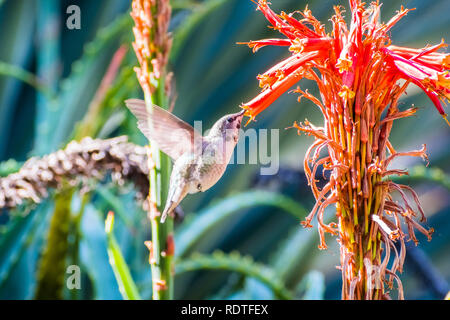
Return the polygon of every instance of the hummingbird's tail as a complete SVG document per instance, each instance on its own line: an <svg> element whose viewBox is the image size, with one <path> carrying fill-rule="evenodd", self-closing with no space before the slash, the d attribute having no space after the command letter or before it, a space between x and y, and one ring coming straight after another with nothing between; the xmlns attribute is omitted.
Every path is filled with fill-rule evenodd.
<svg viewBox="0 0 450 320"><path fill-rule="evenodd" d="M176 205L173 201L167 200L166 205L161 217L160 222L163 223L164 223L168 215L176 208L177 204Z"/></svg>
<svg viewBox="0 0 450 320"><path fill-rule="evenodd" d="M171 192L169 192L168 198L166 202L165 208L162 214L160 221L162 223L164 223L168 215L172 213L173 211L187 194L188 189L188 185L186 184L181 184Z"/></svg>

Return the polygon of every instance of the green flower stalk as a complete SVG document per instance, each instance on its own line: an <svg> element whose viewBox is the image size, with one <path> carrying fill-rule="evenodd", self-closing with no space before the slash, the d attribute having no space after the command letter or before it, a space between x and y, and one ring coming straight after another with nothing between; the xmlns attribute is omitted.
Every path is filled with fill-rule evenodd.
<svg viewBox="0 0 450 320"><path fill-rule="evenodd" d="M170 82L171 74L166 71L172 41L168 31L171 14L171 8L168 0L133 0L131 15L135 23L133 30L135 41L133 45L140 66L135 68L139 82L144 92L145 103L151 113L151 105L155 104L167 110L170 91ZM163 224L159 222L166 201L170 175L170 158L159 150L157 144L152 141L150 145L149 164L150 172L149 176L150 184L150 190L148 198L149 204L148 216L151 222L152 240L146 243L150 253L150 261L152 272L153 300L168 299L173 299L173 257L174 253L173 230L173 222L171 218Z"/></svg>

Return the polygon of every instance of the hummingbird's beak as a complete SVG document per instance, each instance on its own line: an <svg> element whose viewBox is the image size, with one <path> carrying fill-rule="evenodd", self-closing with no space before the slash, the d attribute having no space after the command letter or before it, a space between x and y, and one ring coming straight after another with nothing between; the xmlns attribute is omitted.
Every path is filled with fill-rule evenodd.
<svg viewBox="0 0 450 320"><path fill-rule="evenodd" d="M242 110L241 112L229 115L234 119L241 118L244 114L246 111L247 110Z"/></svg>

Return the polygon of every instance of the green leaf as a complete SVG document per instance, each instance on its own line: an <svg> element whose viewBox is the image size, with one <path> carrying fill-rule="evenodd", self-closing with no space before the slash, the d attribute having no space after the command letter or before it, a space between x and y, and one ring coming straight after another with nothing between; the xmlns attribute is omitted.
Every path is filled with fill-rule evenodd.
<svg viewBox="0 0 450 320"><path fill-rule="evenodd" d="M44 80L49 89L48 90L52 93L58 90L58 86L60 74L60 56L61 28L54 28L61 19L60 15L61 9L61 4L59 0L39 0L36 12L37 21L36 26L38 36L36 40L37 44L37 55L36 64L37 74L39 78ZM40 150L44 146L48 144L51 130L48 130L49 118L52 112L51 108L51 102L54 98L53 94L47 94L38 92L36 99L35 132L35 148L39 154Z"/></svg>
<svg viewBox="0 0 450 320"><path fill-rule="evenodd" d="M39 91L48 98L51 99L55 97L55 93L42 82L38 77L31 73L17 66L4 62L0 61L0 75L11 77L19 80L24 82L33 87L38 91Z"/></svg>
<svg viewBox="0 0 450 320"><path fill-rule="evenodd" d="M320 271L312 270L305 275L298 287L297 292L303 292L302 296L302 300L323 300L325 291L325 280L324 276Z"/></svg>
<svg viewBox="0 0 450 320"><path fill-rule="evenodd" d="M171 51L170 58L173 62L177 59L183 47L195 28L210 14L224 4L228 0L209 0L200 5L191 6L192 10L191 14L175 32L174 35L173 45Z"/></svg>
<svg viewBox="0 0 450 320"><path fill-rule="evenodd" d="M173 10L180 9L188 9L197 6L201 5L200 1L196 0L172 0L171 3L170 3Z"/></svg>
<svg viewBox="0 0 450 320"><path fill-rule="evenodd" d="M289 235L287 239L281 244L279 249L274 251L271 261L272 261L271 265L277 272L281 279L282 279L292 287L298 282L304 272L306 272L310 264L312 256L317 252L318 234L316 230L312 230L310 229L306 230L299 225L293 228L295 229Z"/></svg>
<svg viewBox="0 0 450 320"><path fill-rule="evenodd" d="M5 177L20 170L22 164L13 159L10 159L6 161L0 163L0 177Z"/></svg>
<svg viewBox="0 0 450 320"><path fill-rule="evenodd" d="M137 287L131 276L131 274L117 242L112 231L113 230L114 216L112 213L110 213L105 223L105 229L107 237L107 243L108 245L107 250L110 264L114 272L121 293L124 299L129 300L141 300Z"/></svg>
<svg viewBox="0 0 450 320"><path fill-rule="evenodd" d="M241 273L242 274L259 280L270 288L279 299L292 299L292 295L285 287L274 271L268 267L258 263L254 262L250 256L243 257L238 252L234 252L227 254L217 251L210 255L193 254L191 258L179 261L176 265L176 274L178 275L185 272L208 269L209 270L224 270Z"/></svg>
<svg viewBox="0 0 450 320"><path fill-rule="evenodd" d="M104 300L118 300L122 298L114 273L110 265L107 249L107 237L104 231L104 216L91 204L87 204L81 222L81 229L82 237L80 243L80 259L81 265L91 278L93 290L93 299Z"/></svg>
<svg viewBox="0 0 450 320"><path fill-rule="evenodd" d="M395 182L422 181L427 181L435 183L440 185L444 187L450 191L450 176L445 173L445 172L438 168L428 168L422 165L421 165L411 168L413 169L408 170L409 174L401 176L390 176L386 178Z"/></svg>
<svg viewBox="0 0 450 320"><path fill-rule="evenodd" d="M34 1L20 0L6 2L1 8L0 29L0 41L1 45L0 50L0 60L4 61L12 65L24 68L30 61L34 35L33 32L35 25L34 13L36 5ZM21 93L22 84L14 79L8 78L0 77L0 159L4 157L8 152L7 148L12 138L9 133L15 124L13 120L15 113L16 101Z"/></svg>
<svg viewBox="0 0 450 320"><path fill-rule="evenodd" d="M239 213L241 210L257 206L272 206L282 209L299 219L303 218L306 214L306 210L302 206L292 199L280 194L272 192L258 190L256 191L251 191L230 196L222 200L218 201L198 214L191 222L183 225L182 229L177 230L176 239L177 250L176 251L177 256L182 257L186 255L193 246L198 243L207 232L219 225L225 220Z"/></svg>
<svg viewBox="0 0 450 320"><path fill-rule="evenodd" d="M99 188L95 190L95 192L101 199L105 201L120 218L130 230L134 228L133 223L130 218L129 215L120 199L113 194L109 189L105 188Z"/></svg>
<svg viewBox="0 0 450 320"><path fill-rule="evenodd" d="M127 12L117 18L107 26L99 30L96 35L95 39L85 46L84 55L72 65L72 74L62 82L62 88L59 97L54 103L53 107L55 111L51 118L51 122L57 125L51 133L52 137L52 142L49 147L52 148L56 147L68 138L73 128L74 120L81 118L97 88L105 69L111 58L111 50L113 46L117 46L121 35L130 29L132 24L132 20Z"/></svg>
<svg viewBox="0 0 450 320"><path fill-rule="evenodd" d="M24 216L14 216L13 220L7 225L2 227L0 245L0 287L1 289L15 266L27 248L34 243L34 239L41 236L36 231L42 223L46 224L50 211L48 208L47 204L44 204Z"/></svg>

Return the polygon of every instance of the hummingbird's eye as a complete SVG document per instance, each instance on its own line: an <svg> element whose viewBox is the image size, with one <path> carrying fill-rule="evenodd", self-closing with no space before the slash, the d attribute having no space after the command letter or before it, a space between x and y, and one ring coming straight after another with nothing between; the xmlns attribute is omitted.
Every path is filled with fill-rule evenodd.
<svg viewBox="0 0 450 320"><path fill-rule="evenodd" d="M233 118L231 117L227 119L228 124L229 123L232 123L233 122Z"/></svg>

